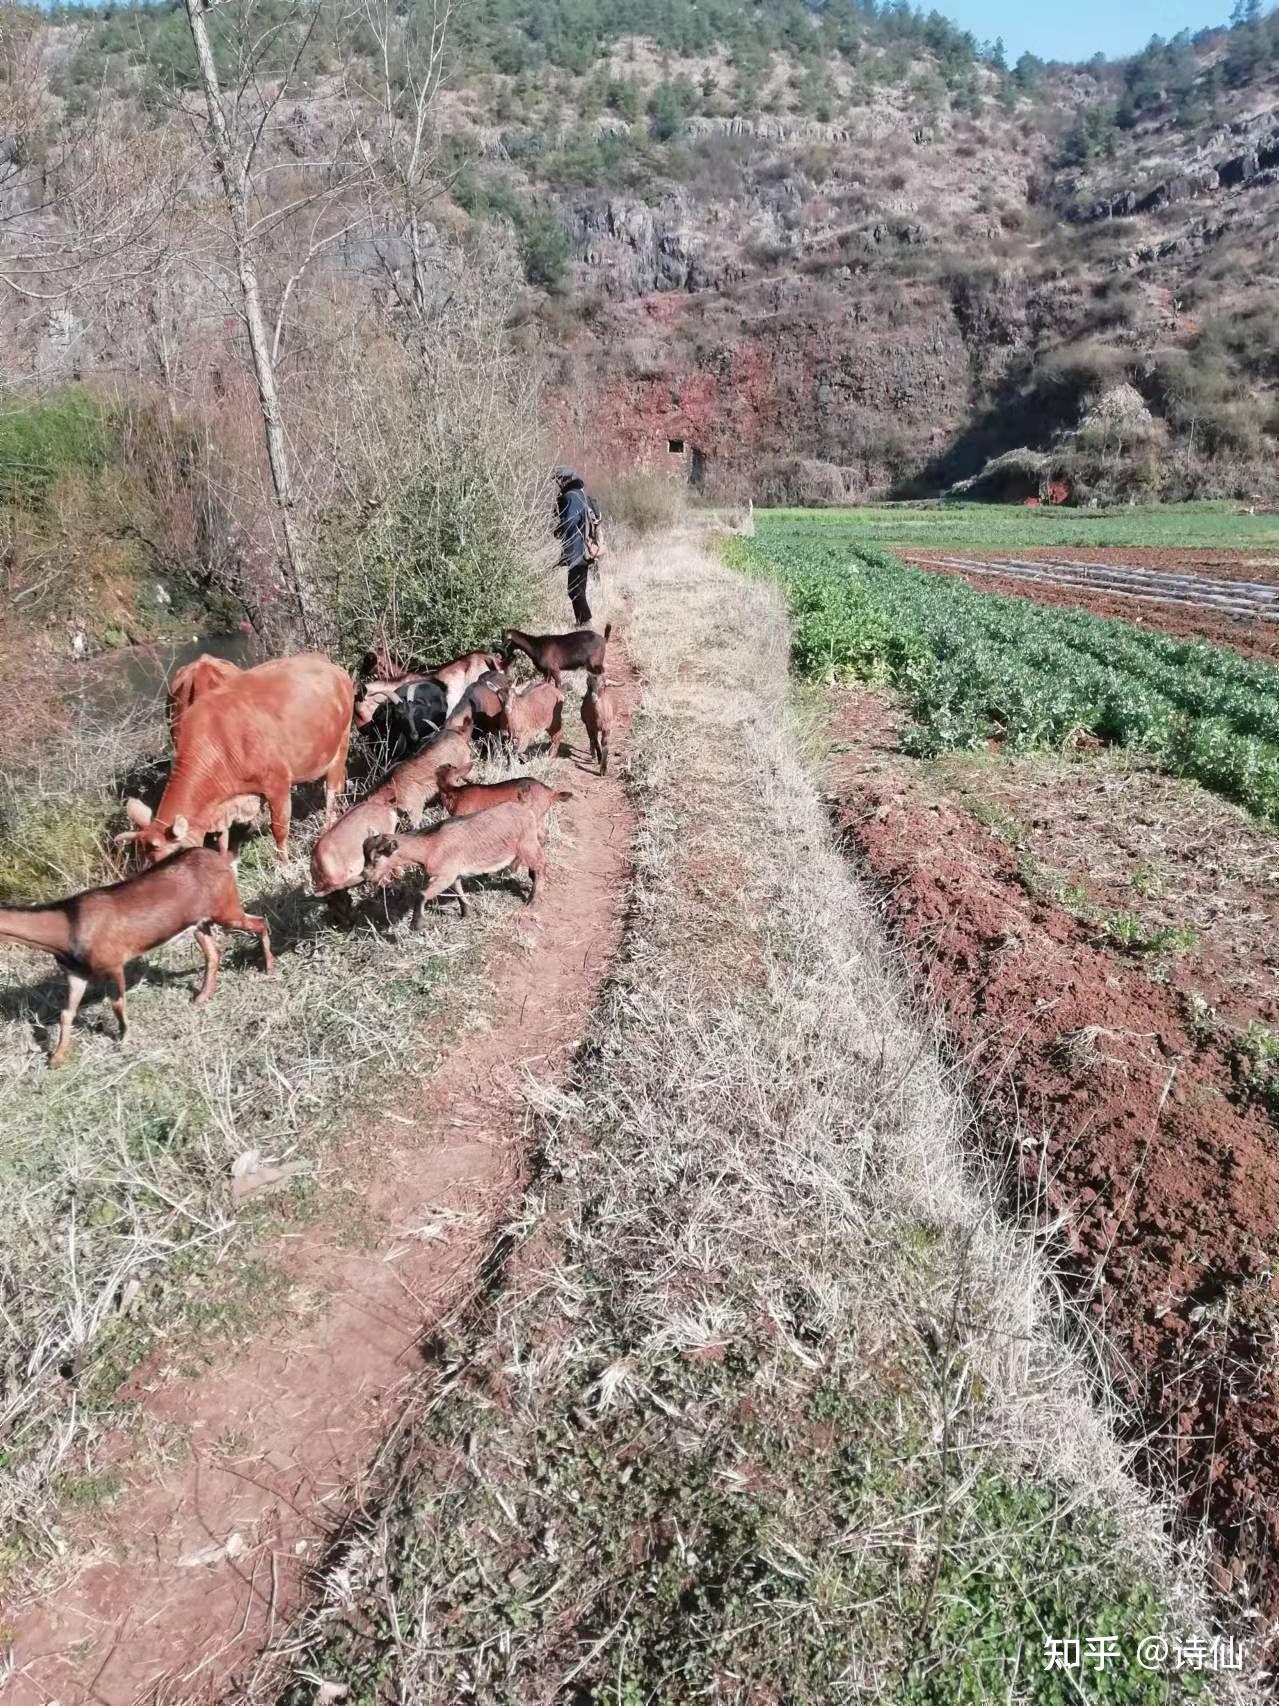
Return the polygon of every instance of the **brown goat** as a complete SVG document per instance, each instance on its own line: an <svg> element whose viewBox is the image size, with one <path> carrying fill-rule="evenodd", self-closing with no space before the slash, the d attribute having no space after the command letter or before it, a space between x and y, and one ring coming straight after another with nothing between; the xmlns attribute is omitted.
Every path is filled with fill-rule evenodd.
<svg viewBox="0 0 1279 1706"><path fill-rule="evenodd" d="M506 675L499 670L489 671L468 688L462 702L471 708L474 732L482 736L493 736L499 733L504 702L511 685Z"/></svg>
<svg viewBox="0 0 1279 1706"><path fill-rule="evenodd" d="M368 797L350 809L317 840L311 855L312 889L318 897L335 897L359 883L363 874L365 842L374 835L394 835L401 815L417 823L427 806L438 798L438 772L446 769L459 780L471 773L474 762L469 745L470 709L465 706L451 721L449 726L412 757L394 768ZM337 914L349 913L349 903L335 902L332 910Z"/></svg>
<svg viewBox="0 0 1279 1706"><path fill-rule="evenodd" d="M487 784L463 784L458 773L450 766L442 766L437 775L440 800L450 817L467 817L503 804L516 803L527 806L540 821L546 817L554 804L568 802L574 797L570 791L553 789L531 777L520 777Z"/></svg>
<svg viewBox="0 0 1279 1706"><path fill-rule="evenodd" d="M336 897L361 881L364 862L363 845L373 835L394 834L398 826L398 814L394 798L384 783L375 793L351 808L317 841L312 851L310 864L312 889L317 897ZM350 914L350 904L348 900L336 902L332 909L337 914Z"/></svg>
<svg viewBox="0 0 1279 1706"><path fill-rule="evenodd" d="M581 707L581 718L586 729L592 755L599 764L601 775L607 774L610 730L613 722L615 705L609 684L602 675L588 673L585 693Z"/></svg>
<svg viewBox="0 0 1279 1706"><path fill-rule="evenodd" d="M545 733L550 737L550 757L557 757L562 734L563 688L548 678L531 683L522 689L512 689L507 695L500 724L501 731L508 736L518 756L522 759L535 736Z"/></svg>
<svg viewBox="0 0 1279 1706"><path fill-rule="evenodd" d="M606 645L611 633L611 623L606 625L603 636L591 629L580 629L557 635L531 635L515 629L508 629L503 632L503 664L508 668L517 651L526 654L540 673L559 686L561 671L583 669L599 673L604 670Z"/></svg>
<svg viewBox="0 0 1279 1706"><path fill-rule="evenodd" d="M125 964L192 927L205 960L205 978L194 1000L202 1006L216 989L221 954L210 932L212 924L253 933L261 942L266 972L275 966L266 919L245 914L229 857L210 849L193 849L181 853L123 882L82 892L63 901L29 907L0 909L0 941L49 952L68 976L68 993L50 1066L61 1066L67 1058L72 1025L90 978L103 978L116 987L112 1005L120 1025L121 1041L127 1037Z"/></svg>
<svg viewBox="0 0 1279 1706"><path fill-rule="evenodd" d="M469 652L442 665L432 672L434 677L445 689L449 714L453 713L468 688L488 673L499 670L502 660L497 654L486 652Z"/></svg>
<svg viewBox="0 0 1279 1706"><path fill-rule="evenodd" d="M473 719L468 705L453 716L442 731L392 771L378 792L389 789L397 809L412 822L419 822L426 807L438 800L437 773L443 765L453 765L461 775L469 775L473 767L470 740Z"/></svg>
<svg viewBox="0 0 1279 1706"><path fill-rule="evenodd" d="M373 672L364 680L356 700L354 715L356 726L363 729L371 721L379 705L407 686L426 681L437 682L444 695L446 715L451 715L470 686L484 675L498 670L502 659L495 653L470 652L453 659L433 670L414 667L399 671L378 669L377 665L392 662L385 655L374 652L367 655L364 662L375 666Z"/></svg>
<svg viewBox="0 0 1279 1706"><path fill-rule="evenodd" d="M428 883L415 900L412 928L420 929L425 905L448 889L458 898L462 918L468 913L462 878L501 872L513 866L527 869L532 880L528 903L536 901L538 879L546 867L538 817L526 806L510 802L466 818L447 819L424 834L398 837L374 836L365 844L364 878L369 883L380 887L417 865L425 871Z"/></svg>

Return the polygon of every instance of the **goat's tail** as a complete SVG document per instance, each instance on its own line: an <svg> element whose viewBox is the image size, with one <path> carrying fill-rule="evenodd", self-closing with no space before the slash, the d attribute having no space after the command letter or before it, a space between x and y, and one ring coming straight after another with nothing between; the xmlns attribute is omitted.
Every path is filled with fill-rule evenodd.
<svg viewBox="0 0 1279 1706"><path fill-rule="evenodd" d="M571 791L563 790L556 790L553 795L553 801L557 803L565 803L574 799L575 797Z"/></svg>
<svg viewBox="0 0 1279 1706"><path fill-rule="evenodd" d="M605 627L604 634L604 638L607 643L611 635L612 626L611 622L607 622Z"/></svg>

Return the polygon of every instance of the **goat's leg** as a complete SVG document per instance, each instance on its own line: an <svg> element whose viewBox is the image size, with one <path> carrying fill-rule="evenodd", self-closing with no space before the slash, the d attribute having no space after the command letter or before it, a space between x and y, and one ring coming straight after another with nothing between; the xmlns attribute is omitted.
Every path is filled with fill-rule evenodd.
<svg viewBox="0 0 1279 1706"><path fill-rule="evenodd" d="M257 915L250 915L242 910L238 914L221 917L215 921L224 927L256 935L262 947L264 970L268 975L276 970L276 959L272 952L268 923L265 917Z"/></svg>
<svg viewBox="0 0 1279 1706"><path fill-rule="evenodd" d="M530 891L525 903L530 906L536 903L539 879L545 872L545 851L540 835L534 835L521 847L520 862L525 864L530 876Z"/></svg>
<svg viewBox="0 0 1279 1706"><path fill-rule="evenodd" d="M421 927L426 904L445 892L450 891L457 896L461 910L461 916L465 918L468 911L460 876L450 878L446 876L432 881L419 895L416 903L413 917L412 928L417 929Z"/></svg>
<svg viewBox="0 0 1279 1706"><path fill-rule="evenodd" d="M556 704L553 712L549 730L550 740L550 754L551 758L557 758L562 735L562 701Z"/></svg>
<svg viewBox="0 0 1279 1706"><path fill-rule="evenodd" d="M330 917L334 923L343 926L348 926L353 922L355 907L350 891L345 888L332 892L324 898Z"/></svg>
<svg viewBox="0 0 1279 1706"><path fill-rule="evenodd" d="M217 847L219 851L224 853L229 850L229 828L224 828L217 833Z"/></svg>
<svg viewBox="0 0 1279 1706"><path fill-rule="evenodd" d="M599 749L598 758L601 775L606 775L608 762L608 737L606 732L602 732L599 738Z"/></svg>
<svg viewBox="0 0 1279 1706"><path fill-rule="evenodd" d="M194 1005L203 1006L210 1000L217 986L221 955L210 928L206 925L197 926L194 932L196 942L202 952L205 962L205 975L201 986L194 997Z"/></svg>
<svg viewBox="0 0 1279 1706"><path fill-rule="evenodd" d="M116 995L110 1000L119 1025L121 1045L127 1043L129 1029L126 1008L126 985L123 966L111 976L116 988Z"/></svg>
<svg viewBox="0 0 1279 1706"><path fill-rule="evenodd" d="M64 1065L69 1051L71 1029L88 984L88 979L74 973L68 972L68 990L66 1004L60 1015L59 1030L57 1043L49 1059L49 1066L54 1069Z"/></svg>

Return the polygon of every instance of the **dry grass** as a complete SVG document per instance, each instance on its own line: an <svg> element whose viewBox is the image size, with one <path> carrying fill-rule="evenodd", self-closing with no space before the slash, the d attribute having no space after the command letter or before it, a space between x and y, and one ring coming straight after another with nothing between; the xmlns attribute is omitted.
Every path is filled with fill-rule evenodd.
<svg viewBox="0 0 1279 1706"><path fill-rule="evenodd" d="M1168 1550L1161 1517L1129 1478L1091 1355L1066 1349L1064 1307L1036 1249L997 1221L993 1183L961 1165L964 1108L905 1007L870 906L833 848L788 706L786 629L773 590L738 580L695 548L667 541L618 565L633 604L626 639L646 681L628 767L641 818L625 954L568 1086L530 1092L543 1169L503 1242L502 1283L444 1347L410 1424L388 1453L381 1504L334 1553L318 1607L256 1697L299 1699L319 1680L344 1686L346 1700L683 1702L694 1700L1066 1700L1042 1659L1044 1637L1115 1633L1132 1663L1138 1637L1165 1626L1184 1638L1203 1626L1194 1562ZM1167 1679L1134 1671L1115 1700L1166 1701Z"/></svg>
<svg viewBox="0 0 1279 1706"><path fill-rule="evenodd" d="M479 956L521 901L498 882L462 926L453 911L429 912L424 931L408 934L406 903L371 901L353 931L338 931L306 893L318 815L295 825L289 865L278 869L267 836L248 843L241 861L240 887L250 910L266 911L279 959L279 976L264 977L254 942L230 937L219 992L206 1010L190 1005L202 962L189 936L147 957L130 977L131 1044L121 1050L109 1006L91 996L80 1012L69 1067L51 1074L46 1066L44 1032L55 1020L65 982L48 957L7 949L0 998L0 1534L0 1571L24 1574L59 1552L53 1521L67 1496L80 1497L98 1472L98 1443L106 1429L130 1425L131 1411L116 1395L123 1376L161 1340L171 1356L196 1339L241 1337L262 1317L288 1305L275 1280L253 1257L254 1247L284 1219L324 1212L325 1156L346 1115L401 1074L422 1076L456 1028L472 1021L486 999ZM116 876L103 832L113 811L110 782L160 731L142 723L71 743L8 790L18 826L50 825L40 865L19 834L3 850L23 850L28 899ZM308 1164L292 1195L236 1215L230 1197L231 1163L250 1148L273 1160ZM501 762L479 766L484 774L508 772Z"/></svg>

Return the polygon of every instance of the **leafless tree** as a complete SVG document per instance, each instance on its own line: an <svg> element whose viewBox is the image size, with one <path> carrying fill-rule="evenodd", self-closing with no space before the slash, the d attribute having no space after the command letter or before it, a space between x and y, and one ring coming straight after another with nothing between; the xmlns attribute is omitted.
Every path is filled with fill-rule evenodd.
<svg viewBox="0 0 1279 1706"><path fill-rule="evenodd" d="M173 243L175 219L189 188L191 156L177 137L130 130L113 104L101 95L76 117L68 117L49 100L44 28L31 14L4 0L0 0L0 294L9 312L36 318L74 304L78 316L108 321L123 294L136 293L159 266Z"/></svg>
<svg viewBox="0 0 1279 1706"><path fill-rule="evenodd" d="M373 170L370 199L373 226L389 223L406 245L409 265L407 280L401 267L386 268L401 307L420 324L428 317L433 272L424 240L427 209L440 193L438 138L432 114L441 83L452 10L451 0L437 0L429 7L405 10L394 0L357 0L357 17L373 47L372 65L363 59L347 65L348 87L358 110L368 116L368 157Z"/></svg>
<svg viewBox="0 0 1279 1706"><path fill-rule="evenodd" d="M365 217L359 191L370 170L353 128L322 149L320 157L296 163L302 179L300 187L276 192L274 179L281 163L268 158L268 143L299 83L323 13L316 0L304 0L258 26L252 0L185 0L208 120L207 148L224 204L242 315L260 407L267 458L290 587L304 633L314 642L322 628L313 601L306 526L299 509L278 371L300 287L319 257ZM225 83L219 71L207 15L225 7L227 22L222 40L233 70ZM273 307L268 310L262 280L263 258L287 255L287 273L278 283Z"/></svg>

